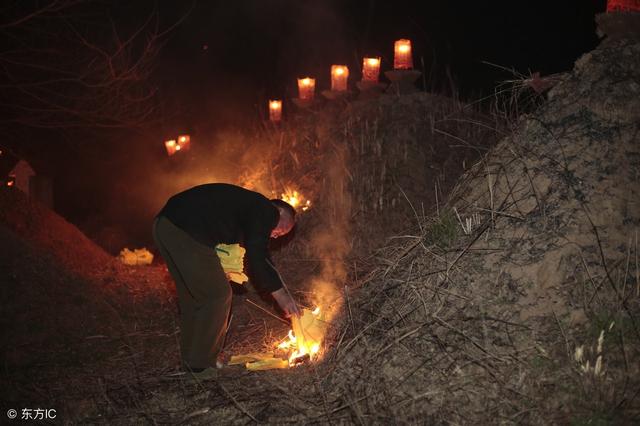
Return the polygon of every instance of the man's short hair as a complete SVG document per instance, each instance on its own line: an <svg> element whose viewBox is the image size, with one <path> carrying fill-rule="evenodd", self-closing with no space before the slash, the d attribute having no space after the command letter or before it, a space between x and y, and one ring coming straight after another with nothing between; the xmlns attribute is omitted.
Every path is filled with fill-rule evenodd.
<svg viewBox="0 0 640 426"><path fill-rule="evenodd" d="M294 223L295 223L296 211L294 207L288 203L280 199L271 199L270 201L274 206L279 207L283 209L288 212L290 216Z"/></svg>

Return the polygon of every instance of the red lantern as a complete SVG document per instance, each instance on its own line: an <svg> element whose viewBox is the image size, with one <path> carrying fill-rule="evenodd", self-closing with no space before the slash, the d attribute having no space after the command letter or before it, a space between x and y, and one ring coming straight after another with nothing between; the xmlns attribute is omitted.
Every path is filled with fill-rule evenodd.
<svg viewBox="0 0 640 426"><path fill-rule="evenodd" d="M607 0L607 12L640 12L640 0Z"/></svg>
<svg viewBox="0 0 640 426"><path fill-rule="evenodd" d="M413 69L413 64L411 46L411 41L406 39L400 39L395 42L394 49L394 69L398 70L407 69Z"/></svg>
<svg viewBox="0 0 640 426"><path fill-rule="evenodd" d="M343 65L332 65L331 70L331 91L343 92L347 90L347 80L349 75L349 71L347 66Z"/></svg>
<svg viewBox="0 0 640 426"><path fill-rule="evenodd" d="M314 99L315 85L315 78L306 77L304 78L298 78L299 99L302 100L310 101Z"/></svg>
<svg viewBox="0 0 640 426"><path fill-rule="evenodd" d="M168 140L164 142L167 153L169 156L174 155L179 149L180 151L180 147L176 142L176 141L172 139L173 140Z"/></svg>
<svg viewBox="0 0 640 426"><path fill-rule="evenodd" d="M269 100L269 117L270 121L275 122L277 122L281 121L282 107L282 101L280 100Z"/></svg>
<svg viewBox="0 0 640 426"><path fill-rule="evenodd" d="M379 57L366 57L363 59L362 80L363 81L374 83L378 83L379 78L380 68L381 61Z"/></svg>
<svg viewBox="0 0 640 426"><path fill-rule="evenodd" d="M185 151L189 149L190 147L190 136L185 134L186 135L179 135L178 138L178 145L177 150L181 150Z"/></svg>

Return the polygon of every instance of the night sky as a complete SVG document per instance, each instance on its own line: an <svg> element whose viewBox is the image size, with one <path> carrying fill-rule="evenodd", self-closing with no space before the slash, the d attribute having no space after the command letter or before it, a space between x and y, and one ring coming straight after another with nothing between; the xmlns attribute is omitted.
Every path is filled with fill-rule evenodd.
<svg viewBox="0 0 640 426"><path fill-rule="evenodd" d="M570 70L576 58L597 46L594 17L605 10L606 0L580 0L524 2L335 0L198 0L186 1L168 0L125 2L109 1L81 2L71 17L81 30L109 37L111 24L133 31L150 16L159 18L159 31L171 30L161 37L163 45L153 63L153 70L143 83L155 89L160 105L145 129L64 128L60 129L34 128L6 125L2 128L8 145L30 162L38 172L53 177L56 210L75 224L93 220L115 206L129 204L111 198L132 182L143 182L153 172L142 167L167 161L162 141L187 131L198 146L216 142L216 134L232 129L247 130L262 123L268 98L283 98L285 116L293 110L289 100L296 96L296 77L316 76L316 91L328 89L331 64L349 65L351 86L359 79L362 56L382 56L382 71L392 69L394 41L403 37L412 40L415 67L423 71L425 77L418 82L426 90L447 95L456 94L468 101L490 95L499 81L514 78L513 74L482 62L488 62L526 74L539 71L542 75ZM25 41L18 38L3 40L1 46L9 50ZM61 19L44 17L40 25L61 25ZM51 38L39 31L36 35L46 46ZM74 55L63 39L58 45L67 54ZM13 3L38 8L39 1ZM5 99L4 108L12 109L12 99ZM84 24L85 14L92 17L92 25ZM117 217L105 221L122 221Z"/></svg>
<svg viewBox="0 0 640 426"><path fill-rule="evenodd" d="M477 2L360 0L356 1L322 0L313 1L273 0L199 1L194 3L180 2L164 2L160 4L160 13L167 22L189 12L183 24L174 31L162 52L159 64L160 86L164 95L183 115L193 129L203 125L203 115L208 126L244 125L248 117L258 118L266 99L273 97L295 98L295 78L304 75L316 76L319 89L329 86L329 68L331 64L346 64L350 67L352 84L358 78L361 58L365 55L380 55L383 59L383 71L391 66L393 41L400 38L412 39L415 68L424 68L427 90L450 93L453 86L465 99L490 94L497 81L513 78L509 73L483 63L488 62L526 74L537 71L546 74L568 70L580 55L594 48L598 40L595 32L594 15L605 10L606 1Z"/></svg>

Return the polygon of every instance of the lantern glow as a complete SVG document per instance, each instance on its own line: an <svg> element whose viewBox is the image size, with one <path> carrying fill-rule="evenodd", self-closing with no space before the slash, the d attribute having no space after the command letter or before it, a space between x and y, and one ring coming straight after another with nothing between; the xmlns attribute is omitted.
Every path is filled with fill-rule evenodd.
<svg viewBox="0 0 640 426"><path fill-rule="evenodd" d="M176 151L184 150L188 150L190 147L190 136L185 134L178 136L178 144L176 147Z"/></svg>
<svg viewBox="0 0 640 426"><path fill-rule="evenodd" d="M299 99L302 100L310 101L314 99L315 87L315 78L306 77L304 78L299 78L298 81Z"/></svg>
<svg viewBox="0 0 640 426"><path fill-rule="evenodd" d="M607 12L640 12L640 0L607 0Z"/></svg>
<svg viewBox="0 0 640 426"><path fill-rule="evenodd" d="M173 140L168 140L164 142L167 153L169 156L173 155L179 150L179 146L176 142L176 140L171 139Z"/></svg>
<svg viewBox="0 0 640 426"><path fill-rule="evenodd" d="M347 82L349 74L348 66L343 65L331 65L331 90L334 91L342 92L347 90Z"/></svg>
<svg viewBox="0 0 640 426"><path fill-rule="evenodd" d="M368 57L363 58L362 80L369 82L377 83L379 79L380 67L381 62L380 58Z"/></svg>
<svg viewBox="0 0 640 426"><path fill-rule="evenodd" d="M398 70L409 69L413 69L413 64L411 46L411 41L406 39L400 39L395 42L394 49L394 69Z"/></svg>
<svg viewBox="0 0 640 426"><path fill-rule="evenodd" d="M282 109L282 101L280 100L269 100L269 117L270 121L274 122L278 122L281 121Z"/></svg>

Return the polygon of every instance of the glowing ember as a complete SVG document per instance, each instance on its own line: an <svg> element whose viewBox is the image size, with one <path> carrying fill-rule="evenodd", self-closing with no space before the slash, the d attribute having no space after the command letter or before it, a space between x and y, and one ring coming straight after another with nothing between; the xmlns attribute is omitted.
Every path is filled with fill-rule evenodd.
<svg viewBox="0 0 640 426"><path fill-rule="evenodd" d="M326 331L326 323L320 314L320 308L318 307L312 311L307 309L303 309L303 314L299 317L292 317L292 325L293 329L289 331L288 336L281 342L277 345L278 349L289 352L288 358L289 362L289 366L296 366L301 364L308 360L313 362L318 356L323 338Z"/></svg>
<svg viewBox="0 0 640 426"><path fill-rule="evenodd" d="M281 194L281 199L289 204L297 210L306 211L311 207L311 201L306 199L297 191L291 191L287 190L286 192Z"/></svg>

